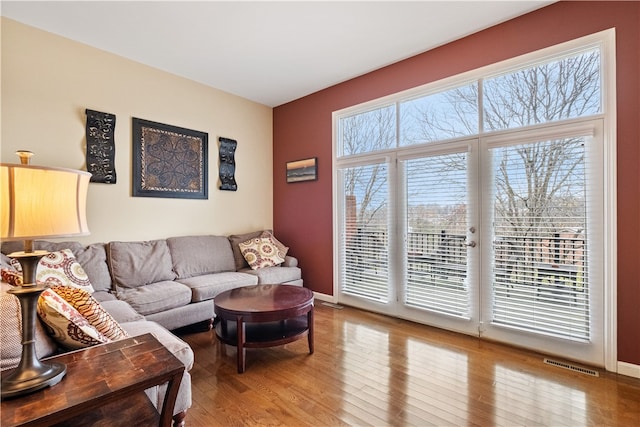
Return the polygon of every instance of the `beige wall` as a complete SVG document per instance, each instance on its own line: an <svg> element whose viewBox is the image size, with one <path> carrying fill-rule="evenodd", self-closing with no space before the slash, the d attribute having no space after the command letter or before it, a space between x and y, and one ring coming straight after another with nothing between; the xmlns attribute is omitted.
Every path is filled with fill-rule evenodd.
<svg viewBox="0 0 640 427"><path fill-rule="evenodd" d="M33 164L63 167L85 170L85 108L116 114L115 140L117 181L116 185L92 183L89 188L87 213L91 235L78 239L87 243L114 240L142 240L189 234L227 234L272 227L272 112L271 108L28 26L2 17L1 40L1 162L17 163L16 149L27 149L37 153L32 159ZM193 200L139 197L131 197L131 174L132 154L131 117L145 119L209 133L209 200ZM237 140L236 163L237 192L218 191L218 140L221 136Z"/></svg>

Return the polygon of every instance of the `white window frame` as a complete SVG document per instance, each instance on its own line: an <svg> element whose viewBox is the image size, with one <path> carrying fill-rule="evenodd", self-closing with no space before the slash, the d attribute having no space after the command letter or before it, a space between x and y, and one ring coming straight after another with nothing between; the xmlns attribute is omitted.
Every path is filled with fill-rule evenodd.
<svg viewBox="0 0 640 427"><path fill-rule="evenodd" d="M603 234L604 268L604 326L605 370L618 371L617 352L617 169L616 157L617 151L616 76L615 29L611 28L600 32L516 57L474 70L337 111L332 114L333 155L332 170L333 181L334 267L339 265L338 259L340 236L338 211L342 202L338 197L339 190L336 176L338 169L346 163L357 164L359 156L353 156L338 158L339 130L339 121L343 117L428 94L438 92L470 82L482 79L546 61L559 55L565 55L591 47L600 47L601 57L602 83L601 90L603 114L589 117L601 117L603 122L604 214ZM338 302L337 298L339 290L339 272L334 268L334 278L333 301ZM385 151L387 155L411 150L417 147L410 146ZM480 137L497 134L505 131L481 133ZM385 155L384 151L369 155Z"/></svg>

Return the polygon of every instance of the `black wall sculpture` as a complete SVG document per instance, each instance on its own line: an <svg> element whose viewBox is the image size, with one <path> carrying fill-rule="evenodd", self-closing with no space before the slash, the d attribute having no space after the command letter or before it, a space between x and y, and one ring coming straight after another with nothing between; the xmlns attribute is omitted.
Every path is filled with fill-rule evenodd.
<svg viewBox="0 0 640 427"><path fill-rule="evenodd" d="M86 149L86 157L87 171L93 174L89 180L92 182L112 184L116 184L115 157L115 149L114 134L116 119L114 114L100 112L86 109L86 140L87 144Z"/></svg>
<svg viewBox="0 0 640 427"><path fill-rule="evenodd" d="M237 184L234 177L235 171L235 152L237 145L236 140L220 137L219 157L220 161L219 170L219 174L221 183L220 190L235 191L237 190Z"/></svg>

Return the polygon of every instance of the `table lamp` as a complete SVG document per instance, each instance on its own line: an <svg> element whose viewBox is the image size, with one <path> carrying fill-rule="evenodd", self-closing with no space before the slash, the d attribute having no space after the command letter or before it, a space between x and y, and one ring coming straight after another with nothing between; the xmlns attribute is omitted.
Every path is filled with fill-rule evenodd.
<svg viewBox="0 0 640 427"><path fill-rule="evenodd" d="M58 383L66 374L66 366L59 363L46 363L39 360L36 353L35 338L36 306L39 296L47 288L36 283L36 271L39 260L49 252L35 251L33 247L33 239L57 238L89 234L86 218L86 197L91 173L67 169L35 166L28 163L33 153L26 151L17 151L21 164L0 163L0 228L2 240L24 240L24 251L16 252L8 255L20 263L23 275L23 285L6 291L17 297L20 303L22 320L22 351L20 363L13 371L2 377L1 386L1 399L27 394Z"/></svg>

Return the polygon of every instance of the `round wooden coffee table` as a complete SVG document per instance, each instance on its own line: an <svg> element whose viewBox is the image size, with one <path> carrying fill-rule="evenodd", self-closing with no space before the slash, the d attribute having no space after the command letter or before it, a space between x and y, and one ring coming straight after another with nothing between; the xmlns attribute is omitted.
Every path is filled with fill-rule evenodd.
<svg viewBox="0 0 640 427"><path fill-rule="evenodd" d="M237 372L242 374L245 370L245 348L262 348L283 345L307 336L310 354L314 353L313 322L313 292L304 287L289 285L256 285L229 290L218 295L214 299L214 311L219 321L215 327L216 335L221 342L237 347Z"/></svg>

